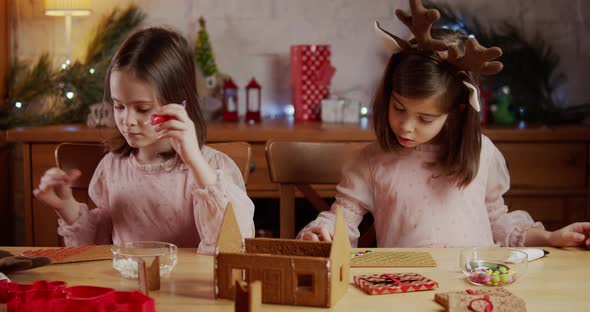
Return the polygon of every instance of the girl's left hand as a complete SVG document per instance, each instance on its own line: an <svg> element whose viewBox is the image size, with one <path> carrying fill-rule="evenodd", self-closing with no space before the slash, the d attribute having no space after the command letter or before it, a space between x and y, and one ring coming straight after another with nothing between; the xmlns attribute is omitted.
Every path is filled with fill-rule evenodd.
<svg viewBox="0 0 590 312"><path fill-rule="evenodd" d="M188 115L185 108L181 105L172 103L163 106L155 113L159 115L166 115L172 117L172 118L155 126L155 129L158 134L158 139L165 138L169 138L172 146L176 152L181 158L183 162L187 163L195 158L200 151L198 139L196 134L195 125Z"/></svg>
<svg viewBox="0 0 590 312"><path fill-rule="evenodd" d="M550 233L548 238L550 246L559 247L584 246L584 245L590 249L590 222L579 222L568 225L563 228Z"/></svg>

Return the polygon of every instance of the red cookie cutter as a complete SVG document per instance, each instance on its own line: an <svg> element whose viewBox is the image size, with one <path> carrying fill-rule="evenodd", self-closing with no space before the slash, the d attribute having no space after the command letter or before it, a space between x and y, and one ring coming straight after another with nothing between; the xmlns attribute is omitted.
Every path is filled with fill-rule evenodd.
<svg viewBox="0 0 590 312"><path fill-rule="evenodd" d="M127 311L134 312L155 312L155 301L151 298L137 291L130 292L120 291L116 291L111 288L92 286L78 286L66 287L66 283L62 281L56 281L50 282L42 280L34 282L33 284L21 284L0 280L0 303L7 303L7 312L52 311L63 311L67 312L82 311L102 311L107 312L112 311L123 312Z"/></svg>

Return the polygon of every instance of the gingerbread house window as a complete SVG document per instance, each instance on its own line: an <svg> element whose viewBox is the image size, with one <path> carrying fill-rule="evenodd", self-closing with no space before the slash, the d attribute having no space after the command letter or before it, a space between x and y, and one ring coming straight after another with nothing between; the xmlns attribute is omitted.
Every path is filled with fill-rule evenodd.
<svg viewBox="0 0 590 312"><path fill-rule="evenodd" d="M306 291L313 292L313 275L308 273L299 273L301 274L297 274L297 291Z"/></svg>

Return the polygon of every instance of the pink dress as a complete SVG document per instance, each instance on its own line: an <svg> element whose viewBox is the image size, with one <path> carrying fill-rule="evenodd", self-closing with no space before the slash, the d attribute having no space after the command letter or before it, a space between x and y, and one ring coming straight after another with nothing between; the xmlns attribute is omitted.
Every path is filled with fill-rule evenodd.
<svg viewBox="0 0 590 312"><path fill-rule="evenodd" d="M103 158L96 169L89 186L89 195L98 208L89 210L85 204L81 204L79 218L73 225L67 225L63 220L59 219L58 233L63 236L66 246L73 246L93 244L118 244L131 241L150 240L170 242L181 247L198 247L199 253L214 253L221 223L227 203L231 201L243 237L252 237L254 228L253 220L254 206L247 194L241 173L236 165L227 155L208 147L204 146L201 153L218 175L215 184L202 188L198 187L188 169L180 160L178 156L160 164L140 164L134 156L123 158L110 153Z"/></svg>
<svg viewBox="0 0 590 312"><path fill-rule="evenodd" d="M400 147L395 151L387 153L382 151L377 143L370 144L345 165L342 171L342 179L337 188L336 200L329 211L323 212L299 233L299 238L310 226L324 226L332 232L335 220L335 208L343 208L351 243L355 247L359 236L358 226L364 214L370 212L374 217L378 247L457 247L498 245L503 246L520 246L524 244L526 231L532 227L544 228L541 223L535 223L526 211L508 211L502 196L510 188L509 175L504 158L500 152L487 137L483 136L480 165L476 178L465 188L459 189L443 177L434 177L432 172L425 164L434 160L439 147L428 144L421 145L414 149Z"/></svg>

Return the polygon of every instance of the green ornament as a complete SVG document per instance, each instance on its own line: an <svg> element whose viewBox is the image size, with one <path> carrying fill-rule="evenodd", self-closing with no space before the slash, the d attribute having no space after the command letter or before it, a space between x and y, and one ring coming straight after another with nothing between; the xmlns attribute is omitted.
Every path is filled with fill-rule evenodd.
<svg viewBox="0 0 590 312"><path fill-rule="evenodd" d="M503 86L501 90L497 97L497 101L491 109L492 111L493 123L499 125L511 125L515 123L516 119L514 114L509 108L513 101L512 97L510 93L510 88L507 86Z"/></svg>

